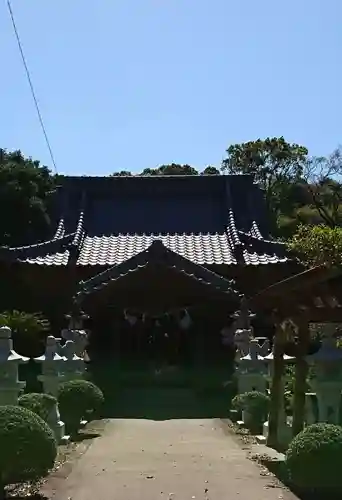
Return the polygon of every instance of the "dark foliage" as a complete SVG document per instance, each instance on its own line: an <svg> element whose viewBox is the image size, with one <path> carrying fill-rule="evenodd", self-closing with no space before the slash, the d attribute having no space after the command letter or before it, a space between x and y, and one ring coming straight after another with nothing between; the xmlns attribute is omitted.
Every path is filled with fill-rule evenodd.
<svg viewBox="0 0 342 500"><path fill-rule="evenodd" d="M47 423L48 423L49 418L51 411L56 403L57 403L57 399L51 395L43 393L29 393L22 395L19 399L19 406L23 407L35 413Z"/></svg>
<svg viewBox="0 0 342 500"><path fill-rule="evenodd" d="M57 453L57 445L52 431L46 423L39 416L27 409L19 406L2 406L0 409L0 441L1 445L0 466L2 484L0 486L0 498L4 493L4 487L9 484L18 483L35 480L45 476L54 465Z"/></svg>
<svg viewBox="0 0 342 500"><path fill-rule="evenodd" d="M100 409L104 402L104 397L102 392L94 383L84 380L71 380L60 385L58 399L61 418L72 432L76 432L79 426L81 419L89 414L93 414Z"/></svg>
<svg viewBox="0 0 342 500"><path fill-rule="evenodd" d="M342 498L342 476L340 472L340 466L342 459L342 427L336 425L320 423L311 425L301 432L292 440L286 453L286 460L285 464L288 472L289 479L294 486L302 490L328 495L339 493Z"/></svg>

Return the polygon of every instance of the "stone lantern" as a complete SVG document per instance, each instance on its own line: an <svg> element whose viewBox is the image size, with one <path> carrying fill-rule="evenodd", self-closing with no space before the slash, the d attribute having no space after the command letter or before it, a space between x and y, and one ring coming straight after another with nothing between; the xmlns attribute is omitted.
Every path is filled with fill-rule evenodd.
<svg viewBox="0 0 342 500"><path fill-rule="evenodd" d="M291 439L292 435L292 429L290 425L288 425L286 413L285 409L284 392L284 379L282 376L282 384L280 388L281 397L280 398L280 404L278 412L278 439L281 444L287 445ZM273 350L264 359L267 364L268 368L268 374L271 379L273 374L274 359L274 355ZM259 437L258 441L267 441L268 435L269 425L268 421L263 424L263 436ZM291 356L284 354L283 357L284 364L288 364L294 362L295 358Z"/></svg>
<svg viewBox="0 0 342 500"><path fill-rule="evenodd" d="M85 365L84 360L75 353L76 347L75 342L71 340L67 340L65 344L62 348L62 352L64 360L63 367L63 378L65 381L80 380L84 379ZM87 420L81 418L80 425L82 428L87 424Z"/></svg>
<svg viewBox="0 0 342 500"><path fill-rule="evenodd" d="M0 329L0 405L18 405L18 397L20 393L25 387L27 382L18 381L18 365L29 361L29 358L20 355L13 350L13 346L12 333L10 328L6 326L2 326Z"/></svg>
<svg viewBox="0 0 342 500"><path fill-rule="evenodd" d="M237 370L238 380L238 393L240 394L252 391L266 392L266 385L267 383L266 378L264 357L259 354L259 345L257 339L250 339L248 347L248 354L238 360L238 366Z"/></svg>
<svg viewBox="0 0 342 500"><path fill-rule="evenodd" d="M61 349L64 360L63 367L63 377L65 381L73 380L78 379L83 379L85 370L85 363L83 359L76 354L76 343L71 340L67 340L65 344Z"/></svg>
<svg viewBox="0 0 342 500"><path fill-rule="evenodd" d="M321 348L315 353L307 357L307 362L313 366L314 370L314 376L310 383L313 390L316 394L318 407L318 421L337 424L339 423L339 411L341 398L342 382L342 350L337 347L337 341L336 337L337 331L337 325L332 323L322 325L322 333L323 335Z"/></svg>
<svg viewBox="0 0 342 500"><path fill-rule="evenodd" d="M66 341L70 340L75 342L75 351L76 355L84 359L85 359L86 355L86 347L88 344L88 333L84 330L83 325L84 321L90 317L82 311L73 311L73 313L65 316L68 321L68 327L62 330L61 334L62 338Z"/></svg>
<svg viewBox="0 0 342 500"><path fill-rule="evenodd" d="M58 354L58 344L57 339L53 336L48 336L46 340L46 348L44 354L34 359L34 361L42 365L42 374L38 376L38 380L42 382L43 386L44 392L57 398L59 385L64 379L62 372L62 366L64 362L63 357Z"/></svg>
<svg viewBox="0 0 342 500"><path fill-rule="evenodd" d="M42 374L38 376L38 380L42 382L44 391L44 393L52 395L57 399L58 395L58 389L60 384L64 379L62 373L62 366L65 360L58 353L58 340L53 336L48 336L46 342L46 349L43 355L34 359L34 361L42 365ZM67 443L70 437L65 435L65 424L61 421L57 402L52 408L49 415L48 422L54 433L58 443Z"/></svg>
<svg viewBox="0 0 342 500"><path fill-rule="evenodd" d="M249 352L249 347L250 341L253 337L253 329L251 325L251 320L256 316L248 309L246 299L243 298L241 302L241 309L233 314L234 321L233 328L235 329L234 336L234 341L237 348L236 357L236 362L242 357L247 356Z"/></svg>
<svg viewBox="0 0 342 500"><path fill-rule="evenodd" d="M257 336L259 337L255 337L255 338L257 341L259 348L259 354L264 357L268 355L270 350L270 343L268 338L267 337Z"/></svg>

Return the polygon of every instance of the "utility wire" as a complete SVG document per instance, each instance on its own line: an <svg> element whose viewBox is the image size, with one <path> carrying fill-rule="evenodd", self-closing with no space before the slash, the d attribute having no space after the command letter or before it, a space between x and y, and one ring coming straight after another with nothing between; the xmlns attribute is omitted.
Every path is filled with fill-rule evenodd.
<svg viewBox="0 0 342 500"><path fill-rule="evenodd" d="M34 102L38 117L45 140L51 159L56 174L58 173L56 164L54 156L44 123L34 88L30 74L26 60L17 28L10 0L7 0L7 4L13 27L14 33L16 38L22 61L30 88L32 96Z"/></svg>

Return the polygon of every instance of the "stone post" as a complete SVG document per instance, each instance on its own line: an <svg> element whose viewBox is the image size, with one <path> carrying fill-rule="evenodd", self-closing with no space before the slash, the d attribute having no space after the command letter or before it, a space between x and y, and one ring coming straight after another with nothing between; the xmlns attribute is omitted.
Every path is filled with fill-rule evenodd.
<svg viewBox="0 0 342 500"><path fill-rule="evenodd" d="M265 369L264 357L260 356L259 351L259 345L257 339L251 339L249 343L249 353L238 361L238 393L241 394L252 391L256 391L264 393L266 392L266 387L267 383ZM242 422L248 426L250 419L250 415L242 411ZM241 421L237 423L241 426Z"/></svg>
<svg viewBox="0 0 342 500"><path fill-rule="evenodd" d="M291 426L289 426L287 422L287 418L285 409L284 394L284 379L282 376L277 389L279 392L278 420L278 427L277 434L278 442L283 445L287 445L291 439L292 435L292 431ZM273 375L274 365L274 353L272 349L272 352L267 356L264 359L268 365L268 372L271 379ZM264 441L267 441L269 433L269 421L266 421L263 426L263 435ZM296 359L283 353L283 363L286 364L294 361ZM261 442L263 438L259 438L258 441Z"/></svg>
<svg viewBox="0 0 342 500"><path fill-rule="evenodd" d="M42 381L44 393L52 395L57 399L58 397L58 391L60 383L65 379L61 373L64 360L57 352L59 347L58 339L52 336L48 336L46 342L46 349L43 355L34 359L34 361L42 364L42 374L38 376L38 380ZM65 424L61 421L57 402L52 408L48 418L48 422L54 433L58 443L67 443L70 437L65 435Z"/></svg>
<svg viewBox="0 0 342 500"><path fill-rule="evenodd" d="M305 421L306 425L310 425L317 422L317 419L315 409L315 403L317 399L316 394L317 393L307 393L309 392L305 393Z"/></svg>
<svg viewBox="0 0 342 500"><path fill-rule="evenodd" d="M17 405L20 392L26 387L26 382L19 381L18 376L18 365L29 361L29 358L20 355L13 350L13 346L12 333L10 328L6 326L2 326L0 329L0 405Z"/></svg>
<svg viewBox="0 0 342 500"><path fill-rule="evenodd" d="M80 380L84 378L85 367L85 363L83 359L76 355L75 351L76 347L75 343L71 340L67 340L65 344L62 349L63 354L64 358L63 371L63 376L65 381ZM87 424L87 420L82 419L79 425L83 427Z"/></svg>
<svg viewBox="0 0 342 500"><path fill-rule="evenodd" d="M341 397L342 383L342 350L337 347L336 335L336 325L332 324L325 324L322 329L323 336L321 348L314 354L306 357L308 362L314 366L315 376L311 382L311 386L317 396L318 410L318 421L321 422L339 424L339 413Z"/></svg>

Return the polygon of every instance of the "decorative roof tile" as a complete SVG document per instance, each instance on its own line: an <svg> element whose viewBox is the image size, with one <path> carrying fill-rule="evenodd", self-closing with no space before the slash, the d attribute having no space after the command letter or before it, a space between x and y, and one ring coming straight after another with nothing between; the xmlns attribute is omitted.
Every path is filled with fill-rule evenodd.
<svg viewBox="0 0 342 500"><path fill-rule="evenodd" d="M114 265L102 272L85 281L80 282L80 288L75 298L77 302L81 301L84 296L95 290L99 290L114 281L120 280L129 274L151 266L160 265L164 268L172 269L174 272L183 274L196 281L201 284L209 286L223 293L230 295L231 299L236 301L240 301L241 296L239 292L234 289L234 280L229 280L186 258L166 247L161 240L154 239L146 249L123 261L119 264Z"/></svg>
<svg viewBox="0 0 342 500"><path fill-rule="evenodd" d="M85 237L77 262L78 265L115 265L120 263L147 249L153 241L160 240L166 248L197 264L234 264L236 261L234 254L229 244L227 233L217 234L200 234L170 234L166 235L158 234L142 235L132 234L123 234L115 236Z"/></svg>
<svg viewBox="0 0 342 500"><path fill-rule="evenodd" d="M66 177L60 191L58 207L62 207L59 222L53 239L40 244L11 249L0 247L0 258L44 265L64 265L75 263L80 266L109 266L118 265L144 251L156 240L161 240L166 248L199 265L259 265L286 261L285 245L269 239L266 227L266 212L262 194L250 176L182 176L160 177L148 177L112 178Z"/></svg>

